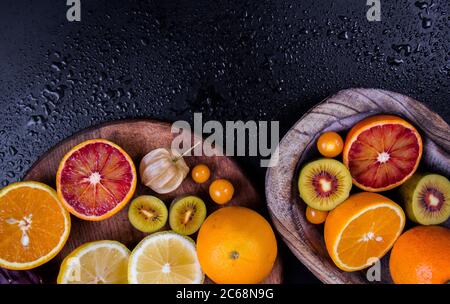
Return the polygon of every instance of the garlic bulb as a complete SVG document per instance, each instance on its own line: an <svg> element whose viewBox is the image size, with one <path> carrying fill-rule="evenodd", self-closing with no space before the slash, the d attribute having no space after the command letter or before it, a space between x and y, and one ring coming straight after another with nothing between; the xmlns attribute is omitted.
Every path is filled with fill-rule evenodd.
<svg viewBox="0 0 450 304"><path fill-rule="evenodd" d="M176 151L163 148L159 148L151 151L142 158L140 165L140 175L142 183L149 187L156 192L160 194L168 193L178 188L189 172L189 168L186 164L182 156Z"/></svg>

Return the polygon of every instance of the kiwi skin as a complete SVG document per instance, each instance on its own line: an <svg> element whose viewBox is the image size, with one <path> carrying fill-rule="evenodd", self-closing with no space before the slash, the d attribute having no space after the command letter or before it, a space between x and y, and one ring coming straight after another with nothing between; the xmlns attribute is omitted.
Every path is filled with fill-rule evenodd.
<svg viewBox="0 0 450 304"><path fill-rule="evenodd" d="M148 195L144 195L136 198L131 202L128 212L128 216L129 220L133 226L138 230L145 233L151 233L159 230L165 226L167 222L168 216L168 210L165 204L158 198L153 196Z"/></svg>
<svg viewBox="0 0 450 304"><path fill-rule="evenodd" d="M410 220L416 223L424 225L436 225L444 222L450 217L450 183L448 179L443 176L435 174L431 174L415 173L411 178L400 187L399 191L405 206L406 214ZM420 201L421 192L427 187L434 188L442 194L444 198L443 204L441 210L437 211L430 211L426 209Z"/></svg>
<svg viewBox="0 0 450 304"><path fill-rule="evenodd" d="M172 203L169 212L169 224L172 230L182 235L191 235L198 231L200 227L204 221L206 217L206 206L203 200L198 197L194 196L185 196L175 199Z"/></svg>

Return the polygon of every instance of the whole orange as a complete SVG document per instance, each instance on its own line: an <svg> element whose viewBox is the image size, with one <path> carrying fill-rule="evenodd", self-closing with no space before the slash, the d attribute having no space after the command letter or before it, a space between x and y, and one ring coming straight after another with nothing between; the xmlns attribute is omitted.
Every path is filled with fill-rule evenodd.
<svg viewBox="0 0 450 304"><path fill-rule="evenodd" d="M450 229L438 226L419 226L409 230L399 237L394 246L390 258L390 270L393 281L397 284L441 284L450 282Z"/></svg>
<svg viewBox="0 0 450 304"><path fill-rule="evenodd" d="M271 271L277 255L277 242L273 231L269 223L260 215L256 212L248 208L232 206L219 209L211 214L205 221L200 229L197 240L197 251L199 260L202 268L206 275L216 283L223 284L255 284L261 282Z"/></svg>

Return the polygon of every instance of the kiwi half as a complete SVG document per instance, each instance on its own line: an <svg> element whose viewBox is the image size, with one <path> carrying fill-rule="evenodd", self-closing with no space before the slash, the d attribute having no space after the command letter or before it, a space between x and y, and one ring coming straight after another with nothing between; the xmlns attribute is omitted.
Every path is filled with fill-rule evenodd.
<svg viewBox="0 0 450 304"><path fill-rule="evenodd" d="M327 211L331 210L348 198L352 187L352 178L348 169L339 161L332 159L320 159L309 163L301 170L298 182L298 187L300 196L306 204L312 208L323 211Z"/></svg>
<svg viewBox="0 0 450 304"><path fill-rule="evenodd" d="M450 182L446 177L436 174L420 174L416 173L405 183L400 187L400 193L405 204L406 213L411 220L422 225L434 225L443 223L450 217Z"/></svg>
<svg viewBox="0 0 450 304"><path fill-rule="evenodd" d="M157 231L164 227L167 222L168 216L168 210L164 203L156 197L148 195L144 195L138 197L131 202L128 212L128 216L129 220L134 227L142 232L149 233Z"/></svg>
<svg viewBox="0 0 450 304"><path fill-rule="evenodd" d="M169 224L172 230L180 234L185 235L190 235L196 232L200 227L205 219L206 215L206 207L204 201L198 197L194 196L188 196L175 199L171 205L169 215Z"/></svg>

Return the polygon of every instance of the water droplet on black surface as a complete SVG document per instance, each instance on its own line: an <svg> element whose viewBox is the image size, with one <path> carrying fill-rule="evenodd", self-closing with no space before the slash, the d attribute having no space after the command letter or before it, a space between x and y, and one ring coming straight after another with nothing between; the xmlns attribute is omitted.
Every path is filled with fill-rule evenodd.
<svg viewBox="0 0 450 304"><path fill-rule="evenodd" d="M416 1L415 4L415 6L422 10L428 8L428 3L425 1Z"/></svg>
<svg viewBox="0 0 450 304"><path fill-rule="evenodd" d="M428 29L428 28L432 27L433 23L433 20L431 18L427 17L422 17L422 26L424 29Z"/></svg>
<svg viewBox="0 0 450 304"><path fill-rule="evenodd" d="M391 57L387 57L387 62L388 64L394 66L398 66L405 62L404 61L403 59Z"/></svg>
<svg viewBox="0 0 450 304"><path fill-rule="evenodd" d="M410 44L393 44L392 47L396 52L400 54L402 53L406 56L407 56L411 55L412 51L412 48Z"/></svg>
<svg viewBox="0 0 450 304"><path fill-rule="evenodd" d="M34 115L32 116L31 116L26 125L28 127L30 127L41 124L45 121L45 118L41 115Z"/></svg>
<svg viewBox="0 0 450 304"><path fill-rule="evenodd" d="M10 146L9 149L9 153L11 156L15 156L18 152L17 148L13 146Z"/></svg>
<svg viewBox="0 0 450 304"><path fill-rule="evenodd" d="M349 39L349 35L348 31L344 31L338 34L338 38L342 40L347 40Z"/></svg>
<svg viewBox="0 0 450 304"><path fill-rule="evenodd" d="M149 44L149 40L146 38L141 38L140 41L143 46L147 46Z"/></svg>

